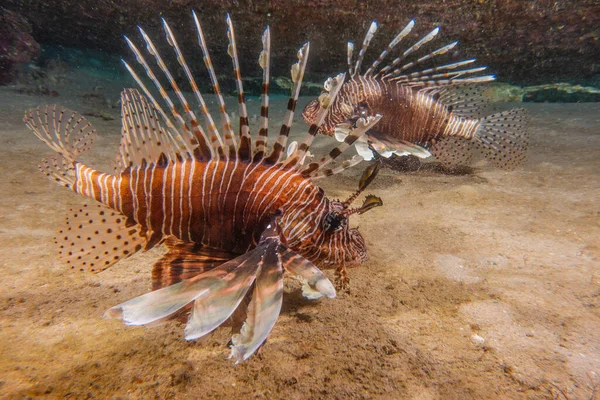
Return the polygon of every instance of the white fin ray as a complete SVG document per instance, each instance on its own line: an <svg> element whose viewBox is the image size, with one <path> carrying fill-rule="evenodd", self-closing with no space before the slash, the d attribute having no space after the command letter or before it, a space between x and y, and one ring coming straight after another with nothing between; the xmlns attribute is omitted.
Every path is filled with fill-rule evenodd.
<svg viewBox="0 0 600 400"><path fill-rule="evenodd" d="M146 44L146 48L149 54L153 56L157 64L169 82L183 108L185 118L181 117L185 122L185 129L192 130L199 129L200 131L196 136L206 137L206 135L198 123L195 115L186 99L155 46L150 38L140 26L139 30ZM214 153L220 154L224 151L222 141L216 130L211 130L211 145L214 149ZM169 36L169 32L167 29L167 40L173 47L176 43L173 36ZM212 139L213 134L218 136L216 141Z"/></svg>
<svg viewBox="0 0 600 400"><path fill-rule="evenodd" d="M398 33L394 39L389 43L387 47L373 63L365 73L366 76L371 75L385 59L390 52L411 32L415 24L415 20L411 20L402 31Z"/></svg>
<svg viewBox="0 0 600 400"><path fill-rule="evenodd" d="M191 134L187 135L188 129L184 129L178 130L174 124L156 100L131 66L122 59L123 64L147 97L154 106L154 107L160 114L163 120L167 125L168 133L177 140L181 139L181 145L186 148L187 152L192 153L194 148L198 147L198 143L195 137Z"/></svg>
<svg viewBox="0 0 600 400"><path fill-rule="evenodd" d="M354 43L350 41L347 44L347 56L348 72L349 76L353 76L354 74L353 57L354 47Z"/></svg>
<svg viewBox="0 0 600 400"><path fill-rule="evenodd" d="M345 137L343 141L335 148L330 151L328 155L324 157L317 163L313 162L308 165L302 172L306 177L307 173L310 176L315 175L336 158L343 153L366 134L372 127L376 125L382 117L381 113L376 115L363 118L359 118L356 122L356 127L350 131L349 135Z"/></svg>
<svg viewBox="0 0 600 400"><path fill-rule="evenodd" d="M227 33L229 44L228 52L232 60L236 87L238 94L239 111L240 137L240 151L247 154L241 155L245 158L251 158L251 143L252 141L250 131L248 124L248 118L247 109L245 101L245 95L241 75L234 28L230 17L228 13L226 17L227 27L228 25Z"/></svg>
<svg viewBox="0 0 600 400"><path fill-rule="evenodd" d="M106 310L105 317L122 320L128 325L144 325L160 321L176 313L195 300L199 302L207 300L213 301L214 293L221 293L228 288L247 291L254 279L257 269L257 260L256 253L250 252L193 278L187 279L173 285L145 294ZM240 302L235 302L235 296L229 299L233 301L226 309L224 305L218 305L222 321L226 320L235 310ZM196 338L198 332L205 329L207 325L202 323L197 316L191 321L190 329L187 333ZM208 320L213 322L218 318L212 314Z"/></svg>
<svg viewBox="0 0 600 400"><path fill-rule="evenodd" d="M96 131L89 121L77 112L55 105L39 106L37 109L29 110L25 113L24 121L27 127L41 140L61 156L70 161L75 161L77 157L88 150L96 137Z"/></svg>
<svg viewBox="0 0 600 400"><path fill-rule="evenodd" d="M119 172L131 165L142 165L144 161L151 163L158 162L162 153L168 160L174 160L179 156L186 158L193 156L182 143L186 142L181 138L174 139L162 125L154 105L150 102L135 89L125 89L121 95L122 121L122 130L120 150L120 155L117 161Z"/></svg>
<svg viewBox="0 0 600 400"><path fill-rule="evenodd" d="M185 336L186 340L192 340L197 339L209 333L228 320L238 307L248 292L255 280L260 267L260 254L256 251L255 253L243 256L246 259L236 267L236 269L215 283L209 292L201 298L197 299L194 303L191 314L185 328Z"/></svg>
<svg viewBox="0 0 600 400"><path fill-rule="evenodd" d="M278 250L279 244L275 242L266 244L259 265L259 269L254 286L250 303L248 307L247 317L239 333L232 336L231 358L235 360L236 364L250 357L264 342L273 328L281 310L283 295L283 270Z"/></svg>
<svg viewBox="0 0 600 400"><path fill-rule="evenodd" d="M173 130L192 131L190 129L181 115L177 110L173 102L167 93L139 50L130 39L125 36L125 39L128 45L134 54L138 63L144 68L149 79L151 80L162 97L176 122L176 125L172 123L146 87L130 65L129 66L124 60L123 62L130 73L144 92L151 100L167 122L169 126L173 126Z"/></svg>
<svg viewBox="0 0 600 400"><path fill-rule="evenodd" d="M310 44L306 43L301 47L297 53L298 62L293 65L290 72L294 85L292 89L287 111L283 121L277 141L271 153L268 157L268 162L273 164L281 161L284 149L286 149L288 138L291 128L299 94L303 80L308 58L310 48Z"/></svg>
<svg viewBox="0 0 600 400"><path fill-rule="evenodd" d="M336 292L334 286L324 273L315 266L310 261L290 250L287 250L281 253L281 261L285 270L302 282L302 289L304 297L311 300L317 299L323 297L332 298L336 298Z"/></svg>
<svg viewBox="0 0 600 400"><path fill-rule="evenodd" d="M175 51L178 62L183 69L192 90L198 102L199 107L205 119L211 138L219 137L219 133L215 123L206 105L206 103L197 85L190 69L185 60L171 29L165 19L163 17L162 21L168 43ZM199 133L207 144L211 143L211 141L199 124L194 124L193 127L197 127ZM216 144L208 147L211 149L211 158L215 157L217 153L216 149ZM226 144L231 145L231 143L227 143ZM186 102L186 106L189 107Z"/></svg>
<svg viewBox="0 0 600 400"><path fill-rule="evenodd" d="M333 168L329 169L326 168L319 171L311 176L311 180L315 180L334 175L338 174L359 164L363 161L367 161L361 156L357 154L351 158L343 161L337 166Z"/></svg>
<svg viewBox="0 0 600 400"><path fill-rule="evenodd" d="M373 133L367 133L367 139L370 145L377 153L386 158L389 158L393 153L399 156L412 155L424 159L432 155L427 149L419 145L406 141L397 139L389 135L382 135L378 133L377 136ZM366 151L363 147L362 151Z"/></svg>
<svg viewBox="0 0 600 400"><path fill-rule="evenodd" d="M70 161L59 155L55 155L44 158L38 167L39 170L50 179L69 189L73 188L75 183L75 169L72 161Z"/></svg>
<svg viewBox="0 0 600 400"><path fill-rule="evenodd" d="M356 142L355 147L357 152L360 157L366 161L371 161L374 157L373 151L369 148L369 143L365 140L360 140Z"/></svg>
<svg viewBox="0 0 600 400"><path fill-rule="evenodd" d="M73 189L75 181L74 161L82 154L88 150L96 137L96 131L89 121L76 112L56 105L46 105L25 112L24 121L27 127L41 140L58 154L45 158L38 167L41 172L64 187Z"/></svg>
<svg viewBox="0 0 600 400"><path fill-rule="evenodd" d="M326 92L321 94L318 100L320 104L320 111L314 123L310 127L303 141L294 152L285 162L286 166L296 165L298 161L303 159L307 150L309 149L314 139L318 132L319 128L323 123L330 108L332 106L344 83L345 77L345 73L340 73L334 78L329 78L325 83Z"/></svg>
<svg viewBox="0 0 600 400"><path fill-rule="evenodd" d="M437 27L402 53L403 54L392 61L392 63L386 66L379 71L378 75L382 75L387 78L387 73L394 68L407 57L411 54L419 50L422 46L426 44L435 38L439 32L439 27Z"/></svg>
<svg viewBox="0 0 600 400"><path fill-rule="evenodd" d="M362 47L359 53L354 69L353 73L350 75L353 77L360 74L361 66L365 54L376 32L377 32L378 26L376 21L372 21L372 22L363 41Z"/></svg>
<svg viewBox="0 0 600 400"><path fill-rule="evenodd" d="M198 41L203 54L203 60L208 71L219 106L224 136L229 136L233 137L234 133L231 125L231 121L226 109L226 107L211 59L201 26L199 20L195 11L192 11L194 21L197 31ZM219 143L223 143L221 138L219 135L218 139Z"/></svg>
<svg viewBox="0 0 600 400"><path fill-rule="evenodd" d="M255 143L255 150L254 155L262 158L266 151L268 144L268 137L269 119L268 115L269 105L269 94L270 74L271 40L270 29L268 26L265 30L261 39L263 48L259 57L259 64L263 71L263 77L261 91L261 109L260 126Z"/></svg>
<svg viewBox="0 0 600 400"><path fill-rule="evenodd" d="M405 71L423 63L429 60L434 57L448 53L451 50L458 44L458 41L454 41L456 42L451 43L428 54L412 62L405 64L399 68L394 70L389 76L395 76Z"/></svg>

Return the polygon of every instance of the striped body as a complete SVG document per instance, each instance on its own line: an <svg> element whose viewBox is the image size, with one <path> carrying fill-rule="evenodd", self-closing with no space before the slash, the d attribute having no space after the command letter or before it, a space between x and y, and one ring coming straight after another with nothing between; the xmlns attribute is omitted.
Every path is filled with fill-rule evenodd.
<svg viewBox="0 0 600 400"><path fill-rule="evenodd" d="M369 114L378 113L384 115L376 126L375 131L387 134L395 139L417 144L427 144L442 137L459 137L472 140L480 120L454 115L449 107L438 101L433 93L420 91L412 87L396 82L370 76L356 76L344 84L321 128L321 132L331 136L334 132L336 125L348 120L357 114ZM307 105L303 115L308 122L312 122L312 116L318 112L318 102Z"/></svg>
<svg viewBox="0 0 600 400"><path fill-rule="evenodd" d="M142 232L149 240L148 248L169 236L173 236L181 241L235 254L242 254L256 245L271 216L279 210L283 212L280 225L283 238L294 251L311 250L305 256L313 262L326 265L353 264L366 259L366 252L344 252L356 258L345 257L328 243L352 245L352 233L349 237L324 234L321 228L322 220L332 207L322 190L295 170L262 164L237 161L211 161L205 162L189 159L180 161L126 168L119 176L113 176L96 171L80 163L76 163L75 191L99 201L122 214L142 227Z"/></svg>

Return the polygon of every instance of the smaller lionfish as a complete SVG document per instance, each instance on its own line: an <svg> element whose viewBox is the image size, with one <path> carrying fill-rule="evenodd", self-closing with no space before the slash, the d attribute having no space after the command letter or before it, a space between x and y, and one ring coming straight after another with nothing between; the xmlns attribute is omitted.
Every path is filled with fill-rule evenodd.
<svg viewBox="0 0 600 400"><path fill-rule="evenodd" d="M237 362L247 359L265 342L277 319L282 305L284 270L303 283L303 293L306 298L335 297L335 288L317 266L338 268L343 279L344 267L359 264L367 259L365 242L358 230L349 226L349 217L382 204L380 199L369 195L361 208L350 208L350 204L375 176L376 169L368 168L355 194L343 202L329 200L312 180L337 173L361 161L358 155L332 169L327 166L378 121L380 116L361 118L345 141L320 160L305 163L307 152L327 112L325 107L300 144L287 142L308 58L309 43L298 51L298 62L290 69L294 85L280 132L269 152L267 147L270 55L270 28L264 31L259 63L263 70L260 130L252 144L232 21L227 17L229 45L228 52L232 59L239 104L239 136L234 134L198 18L193 13L198 39L217 100L223 129L219 131L169 25L163 20L166 38L186 76L204 121L200 122L148 35L140 28L146 49L172 88L171 95L166 91L142 53L130 39L126 39L136 58L168 107L166 113L130 64L124 63L146 96L130 88L122 93L122 135L116 175L102 173L77 161L89 148L96 134L92 126L81 114L56 106L43 106L27 112L24 119L30 130L57 153L41 162L40 170L61 185L100 203L98 207L84 207L71 213L56 239L61 257L73 268L98 272L141 250L147 250L164 242L169 250L152 268L153 291L109 309L105 316L122 319L127 325L143 325L159 322L185 311L190 313L185 330L186 339L191 340L206 335L229 320L234 326L232 356ZM329 81L331 104L342 85L344 73Z"/></svg>
<svg viewBox="0 0 600 400"><path fill-rule="evenodd" d="M387 158L394 154L402 156L409 154L423 159L433 154L444 166L451 167L468 164L473 154L473 144L480 149L485 157L500 168L511 169L524 162L528 141L526 129L527 117L524 109L514 109L481 118L481 108L486 102L479 84L496 80L494 75L477 75L487 67L464 68L474 63L473 59L432 66L412 72L452 50L459 42L453 42L419 57L417 51L438 36L439 28L435 29L402 52L387 66L380 68L381 63L412 30L416 22L411 21L389 44L367 70L361 76L361 65L366 51L378 28L374 20L368 31L355 63L353 59L354 43L348 42L348 70L350 78L343 86L320 129L322 133L344 140L357 118L377 114L383 115L382 120L355 145L359 153L367 160L371 159L374 151ZM302 114L308 124L314 123L323 108L323 99L317 99L307 105ZM324 96L331 90L325 85Z"/></svg>

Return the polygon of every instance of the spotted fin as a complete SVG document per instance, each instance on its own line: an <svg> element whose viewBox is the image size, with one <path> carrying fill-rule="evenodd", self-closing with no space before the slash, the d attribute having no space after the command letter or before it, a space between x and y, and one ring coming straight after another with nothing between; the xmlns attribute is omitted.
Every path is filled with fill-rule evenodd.
<svg viewBox="0 0 600 400"><path fill-rule="evenodd" d="M165 243L169 250L165 255L154 264L152 271L152 289L155 290L175 284L183 280L189 279L212 269L236 257L236 256L230 253L209 249L193 243L185 243L170 237Z"/></svg>
<svg viewBox="0 0 600 400"><path fill-rule="evenodd" d="M500 168L509 170L517 167L525 161L528 144L529 140L527 130L528 116L525 109L519 108L491 115L481 119L479 125L476 130L473 139L475 143L482 151L484 156L491 162Z"/></svg>
<svg viewBox="0 0 600 400"><path fill-rule="evenodd" d="M480 119L489 105L489 100L485 95L481 85L460 86L445 88L437 91L432 94L436 100L445 105L452 114L460 117Z"/></svg>
<svg viewBox="0 0 600 400"><path fill-rule="evenodd" d="M460 137L443 137L439 139L436 139L429 149L434 157L446 168L455 168L461 166L467 166L471 163L474 153L474 147L472 142Z"/></svg>
<svg viewBox="0 0 600 400"><path fill-rule="evenodd" d="M74 187L75 181L75 169L72 162L59 155L55 155L44 158L38 168L38 169L50 179L67 188L71 188Z"/></svg>
<svg viewBox="0 0 600 400"><path fill-rule="evenodd" d="M65 108L57 105L46 105L27 111L24 117L24 121L28 128L41 140L61 156L70 161L75 161L82 154L88 150L96 137L96 131L89 121L77 112Z"/></svg>
<svg viewBox="0 0 600 400"><path fill-rule="evenodd" d="M59 184L70 189L74 189L75 179L75 173L74 162L77 158L88 150L96 137L96 131L89 121L76 112L57 105L46 105L25 112L24 121L27 127L41 140L57 153L44 159L38 168L45 175Z"/></svg>
<svg viewBox="0 0 600 400"><path fill-rule="evenodd" d="M83 205L81 209L71 210L72 214L67 217L65 228L61 229L55 239L61 257L71 268L83 271L100 272L111 266L120 260L130 256L144 247L147 239L140 235L140 226L128 223L127 218L118 212L109 209L101 205L91 206Z"/></svg>

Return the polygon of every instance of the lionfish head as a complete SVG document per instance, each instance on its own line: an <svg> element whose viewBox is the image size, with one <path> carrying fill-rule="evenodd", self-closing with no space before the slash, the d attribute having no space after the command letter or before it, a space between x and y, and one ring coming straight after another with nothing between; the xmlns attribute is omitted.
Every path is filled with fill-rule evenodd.
<svg viewBox="0 0 600 400"><path fill-rule="evenodd" d="M357 228L350 228L349 223L350 214L347 207L341 202L332 200L329 204L329 209L322 220L321 233L322 237L319 248L319 259L318 263L323 265L340 266L338 265L350 266L360 264L368 259L368 255L366 245L363 237Z"/></svg>
<svg viewBox="0 0 600 400"><path fill-rule="evenodd" d="M325 104L330 100L328 82L326 82L324 90L320 97L311 101L305 106L302 115L303 119L308 125L319 124L319 132L333 137L337 125L357 117L354 104L348 104L345 100L344 93L348 91L346 84L343 85L340 92L341 95L336 96L332 105ZM321 117L321 111L328 107L327 114L322 121L318 121Z"/></svg>
<svg viewBox="0 0 600 400"><path fill-rule="evenodd" d="M350 228L349 223L350 216L355 213L362 214L371 209L383 205L382 200L378 197L371 195L367 195L361 207L353 208L349 207L352 203L369 184L373 181L379 170L379 163L373 163L365 170L359 183L358 190L351 195L348 199L342 202L338 201L329 201L326 211L323 215L318 229L312 243L316 247L310 253L314 253L315 262L321 265L342 266L350 266L362 263L368 259L368 255L364 238L356 228Z"/></svg>
<svg viewBox="0 0 600 400"><path fill-rule="evenodd" d="M314 99L307 104L302 112L302 116L305 122L309 125L316 123L317 117L321 108L318 99Z"/></svg>

